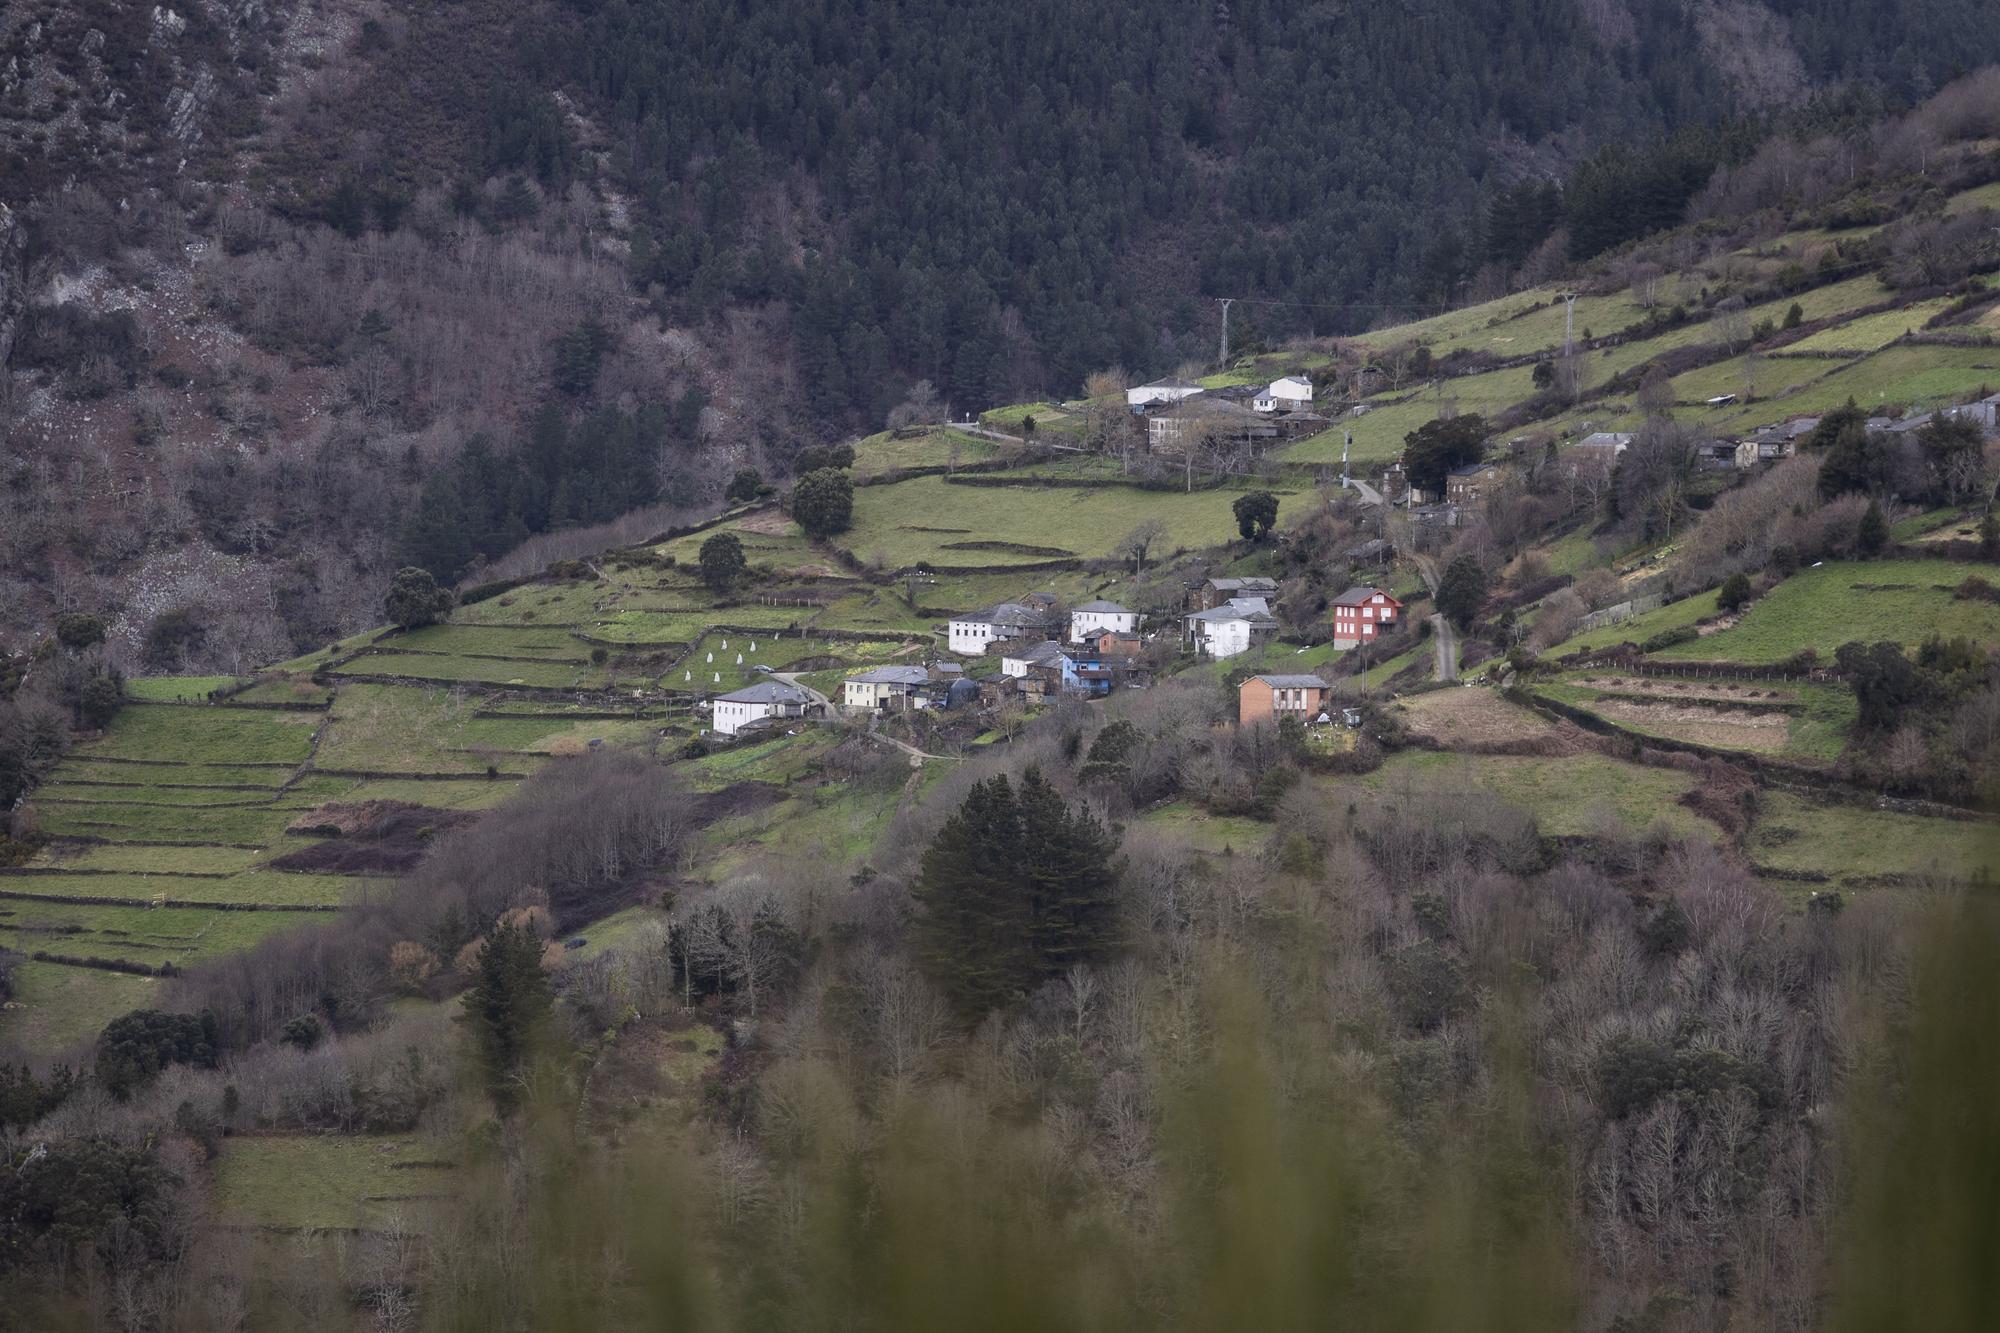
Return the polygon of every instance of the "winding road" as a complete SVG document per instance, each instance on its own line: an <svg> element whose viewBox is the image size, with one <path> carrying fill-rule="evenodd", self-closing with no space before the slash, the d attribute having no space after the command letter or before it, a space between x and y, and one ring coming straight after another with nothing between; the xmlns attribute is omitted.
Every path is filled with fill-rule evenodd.
<svg viewBox="0 0 2000 1333"><path fill-rule="evenodd" d="M1458 649L1454 630L1445 616L1434 612L1429 618L1434 631L1434 679L1443 682L1458 681ZM1410 558L1417 566L1432 597L1434 605L1440 584L1440 577L1434 560L1428 556L1412 552Z"/></svg>

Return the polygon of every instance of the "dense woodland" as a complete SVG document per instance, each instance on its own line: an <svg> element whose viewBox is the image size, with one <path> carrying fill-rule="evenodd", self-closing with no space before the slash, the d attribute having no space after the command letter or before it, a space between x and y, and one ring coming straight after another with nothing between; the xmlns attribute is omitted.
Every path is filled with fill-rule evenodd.
<svg viewBox="0 0 2000 1333"><path fill-rule="evenodd" d="M201 6L159 21L107 0L55 0L0 23L0 202L0 430L7 433L0 622L24 644L61 609L103 614L115 656L136 666L153 619L184 611L207 624L185 665L211 669L285 656L363 626L393 569L413 559L451 578L539 533L652 507L706 506L745 464L781 477L801 445L875 426L914 397L927 415L1079 390L1088 374L1116 365L1149 376L1213 355L1217 296L1231 296L1237 349L1365 328L1541 277L1681 219L1795 206L1875 153L1872 125L2000 49L1974 0L1826 5L1555 0L1501 7L1452 0L1423 11L1268 2L1091 5L431 3L379 15L348 5ZM487 463L537 453L532 480L494 483ZM1846 160L1801 174L1787 160L1822 139Z"/></svg>

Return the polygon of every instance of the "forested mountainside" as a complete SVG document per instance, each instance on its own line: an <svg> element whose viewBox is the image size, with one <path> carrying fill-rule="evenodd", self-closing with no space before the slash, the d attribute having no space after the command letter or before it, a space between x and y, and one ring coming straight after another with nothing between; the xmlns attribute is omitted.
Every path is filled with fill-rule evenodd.
<svg viewBox="0 0 2000 1333"><path fill-rule="evenodd" d="M1094 369L1157 373L1212 354L1227 295L1238 349L1403 319L1440 303L1501 292L1681 217L1719 164L1744 160L1767 134L1848 133L2000 49L1975 0L1824 5L1585 0L1385 7L1301 4L601 4L467 0L377 8L348 0L202 0L169 10L94 0L35 0L0 14L0 518L0 636L21 647L61 608L108 612L116 651L136 666L233 669L315 646L367 623L393 568L410 560L457 578L543 531L712 504L744 464L782 475L800 445L869 427L914 396L922 414L1076 391Z"/></svg>

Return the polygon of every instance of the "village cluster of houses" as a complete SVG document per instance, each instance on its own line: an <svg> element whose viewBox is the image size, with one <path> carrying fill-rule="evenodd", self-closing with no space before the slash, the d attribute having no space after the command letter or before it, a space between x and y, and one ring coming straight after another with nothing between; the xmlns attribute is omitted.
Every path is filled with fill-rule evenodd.
<svg viewBox="0 0 2000 1333"><path fill-rule="evenodd" d="M807 689L772 678L712 700L712 730L723 736L820 715L829 705L850 716L999 704L1015 698L1033 707L1062 696L1095 697L1147 682L1142 614L1115 602L1095 599L1062 612L1053 597L1038 593L952 617L946 626L949 651L965 657L997 657L999 669L977 680L968 676L962 664L948 660L874 667L845 678L838 701L823 702ZM1270 577L1211 577L1189 594L1189 608L1181 618L1185 643L1200 655L1221 660L1241 655L1273 639L1281 624L1270 608L1279 586ZM1342 650L1363 646L1396 626L1404 604L1381 588L1357 585L1333 600L1333 644ZM1317 704L1285 694L1270 706L1280 714L1317 711ZM1296 682L1281 689L1306 689Z"/></svg>
<svg viewBox="0 0 2000 1333"><path fill-rule="evenodd" d="M1243 448L1256 452L1269 445L1298 439L1324 431L1331 423L1313 411L1314 387L1305 374L1291 374L1262 385L1248 384L1210 389L1187 380L1167 378L1126 390L1127 406L1144 420L1150 452L1182 457L1198 446Z"/></svg>

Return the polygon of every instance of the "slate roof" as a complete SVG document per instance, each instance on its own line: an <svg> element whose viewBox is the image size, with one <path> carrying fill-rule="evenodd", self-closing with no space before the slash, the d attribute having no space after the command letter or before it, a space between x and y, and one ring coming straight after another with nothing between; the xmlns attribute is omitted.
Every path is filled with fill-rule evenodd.
<svg viewBox="0 0 2000 1333"><path fill-rule="evenodd" d="M1324 689L1329 688L1328 683L1317 676L1302 674L1275 674L1271 675L1257 675L1252 678L1275 688L1311 688Z"/></svg>
<svg viewBox="0 0 2000 1333"><path fill-rule="evenodd" d="M1254 625L1276 625L1276 620L1269 614L1269 608L1263 600L1258 598L1240 598L1234 599L1222 606L1190 614L1187 618L1190 622L1217 623L1238 620L1246 621Z"/></svg>
<svg viewBox="0 0 2000 1333"><path fill-rule="evenodd" d="M1210 578L1207 583L1218 591L1252 591L1259 590L1276 591L1278 585L1275 580L1261 576L1250 576L1239 578Z"/></svg>
<svg viewBox="0 0 2000 1333"><path fill-rule="evenodd" d="M1357 585L1348 589L1333 600L1332 605L1361 606L1377 595L1389 596L1383 590L1373 587Z"/></svg>
<svg viewBox="0 0 2000 1333"><path fill-rule="evenodd" d="M764 681L717 697L717 702L760 703L792 703L805 704L810 702L810 696L800 688L780 682Z"/></svg>
<svg viewBox="0 0 2000 1333"><path fill-rule="evenodd" d="M1054 660L1068 656L1060 646L1052 641L1042 641L1022 650L1006 652L1003 656L1006 660L1024 661L1032 665L1051 664Z"/></svg>
<svg viewBox="0 0 2000 1333"><path fill-rule="evenodd" d="M926 668L914 666L884 666L871 669L846 679L858 683L916 685L925 683L930 679Z"/></svg>
<svg viewBox="0 0 2000 1333"><path fill-rule="evenodd" d="M1040 627L1044 622L1043 614L1033 608L1017 603L1004 602L954 619L964 623L980 623L1021 628Z"/></svg>
<svg viewBox="0 0 2000 1333"><path fill-rule="evenodd" d="M1073 612L1108 614L1120 614L1127 615L1132 614L1129 609L1110 601L1100 599L1091 601L1073 608Z"/></svg>

